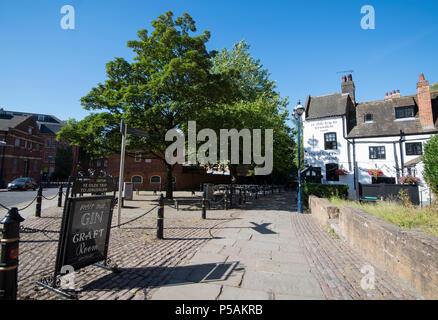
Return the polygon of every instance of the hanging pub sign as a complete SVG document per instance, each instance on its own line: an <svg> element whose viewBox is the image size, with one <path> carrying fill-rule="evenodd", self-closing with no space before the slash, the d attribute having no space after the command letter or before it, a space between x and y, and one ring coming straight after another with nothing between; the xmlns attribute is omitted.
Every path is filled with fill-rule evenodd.
<svg viewBox="0 0 438 320"><path fill-rule="evenodd" d="M105 261L107 257L109 239L113 209L112 204L113 196L95 196L91 197L81 197L69 199L66 219L63 223L59 245L59 254L56 263L56 272L59 273L62 267L69 265L76 270L101 261Z"/></svg>
<svg viewBox="0 0 438 320"><path fill-rule="evenodd" d="M76 178L73 183L72 190L73 195L74 194L99 193L114 192L114 182L112 178L101 177L103 178Z"/></svg>

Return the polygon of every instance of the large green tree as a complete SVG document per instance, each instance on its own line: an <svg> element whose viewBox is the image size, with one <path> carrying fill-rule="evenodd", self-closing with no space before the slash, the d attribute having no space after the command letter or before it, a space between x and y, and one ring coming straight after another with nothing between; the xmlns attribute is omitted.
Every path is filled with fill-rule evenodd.
<svg viewBox="0 0 438 320"><path fill-rule="evenodd" d="M94 114L61 130L59 137L87 148L88 153L96 157L113 153L120 149L120 135L118 125L122 118L129 126L147 131L148 137L129 136L128 150L142 150L145 154L152 155L161 160L167 168L166 198L172 198L172 166L165 161L164 153L170 142L165 142L165 134L170 129L181 127L197 113L201 112L211 104L226 103L234 96L233 83L229 80L233 73L211 73L213 53L205 48L211 34L207 31L195 36L196 28L194 20L186 13L175 19L170 11L151 23L154 30L150 33L145 29L138 32L138 40L128 41L128 47L132 49L136 55L131 63L123 58L116 58L107 64L106 69L108 80L95 86L81 101L84 108L91 111L99 110L104 112Z"/></svg>

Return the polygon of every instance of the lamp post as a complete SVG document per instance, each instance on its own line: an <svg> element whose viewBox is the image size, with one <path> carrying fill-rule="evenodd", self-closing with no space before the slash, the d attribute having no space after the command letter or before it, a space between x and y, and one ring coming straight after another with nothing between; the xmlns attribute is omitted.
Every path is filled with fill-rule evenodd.
<svg viewBox="0 0 438 320"><path fill-rule="evenodd" d="M294 111L293 117L297 120L298 136L298 185L297 206L297 211L300 215L301 214L303 213L302 209L301 188L301 134L301 117L304 111L304 107L301 104L299 99Z"/></svg>

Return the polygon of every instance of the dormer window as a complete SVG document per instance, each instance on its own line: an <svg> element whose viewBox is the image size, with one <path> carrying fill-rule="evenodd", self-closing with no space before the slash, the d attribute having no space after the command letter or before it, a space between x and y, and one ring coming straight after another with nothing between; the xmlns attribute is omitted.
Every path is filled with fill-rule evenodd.
<svg viewBox="0 0 438 320"><path fill-rule="evenodd" d="M406 106L404 107L399 107L395 108L395 118L398 119L411 118L415 117L415 113L414 106Z"/></svg>
<svg viewBox="0 0 438 320"><path fill-rule="evenodd" d="M373 122L373 114L367 113L369 114L365 114L364 117L364 122L367 123Z"/></svg>

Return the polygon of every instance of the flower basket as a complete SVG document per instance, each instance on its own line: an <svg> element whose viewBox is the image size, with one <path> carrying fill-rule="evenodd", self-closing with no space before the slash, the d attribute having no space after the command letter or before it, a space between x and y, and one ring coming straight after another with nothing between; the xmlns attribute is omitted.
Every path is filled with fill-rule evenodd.
<svg viewBox="0 0 438 320"><path fill-rule="evenodd" d="M339 169L334 172L338 175L347 175L348 173L348 171L343 169Z"/></svg>
<svg viewBox="0 0 438 320"><path fill-rule="evenodd" d="M408 175L403 176L398 179L398 182L401 184L417 185L419 184L421 180L417 177L415 177L411 175L407 174Z"/></svg>
<svg viewBox="0 0 438 320"><path fill-rule="evenodd" d="M369 168L368 173L370 176L374 176L375 178L380 177L381 177L385 174L381 171L383 170L377 169L370 169Z"/></svg>

